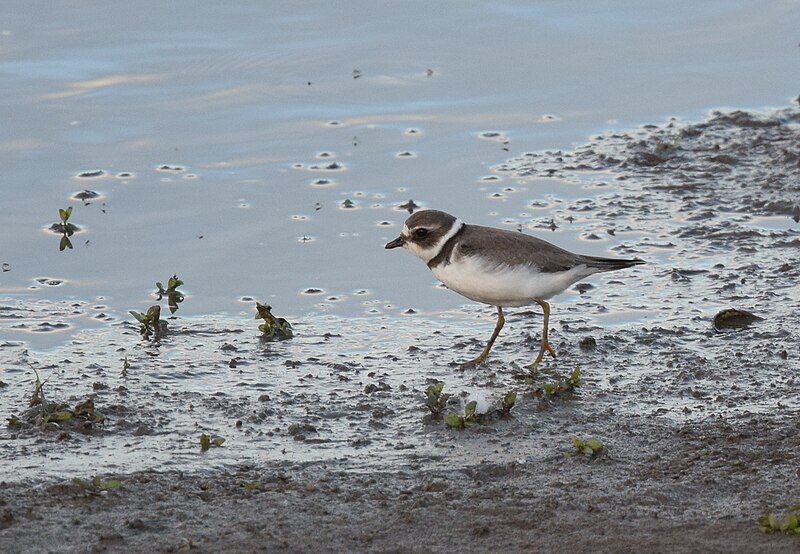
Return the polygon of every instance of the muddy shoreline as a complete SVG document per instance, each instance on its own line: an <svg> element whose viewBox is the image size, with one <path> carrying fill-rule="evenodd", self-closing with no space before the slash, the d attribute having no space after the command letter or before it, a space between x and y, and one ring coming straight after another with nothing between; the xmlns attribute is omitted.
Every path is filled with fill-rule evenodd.
<svg viewBox="0 0 800 554"><path fill-rule="evenodd" d="M596 138L574 152L531 153L497 168L499 175L546 176L587 186L587 199L554 202L547 211L554 226L584 218L587 241L615 236L615 254L641 256L650 263L616 278L595 280L555 301L551 339L559 355L533 373L526 369L537 341L537 313L514 310L487 366L464 371L457 363L476 355L493 324L492 309L472 306L449 313L363 319L320 317L297 323L293 340L265 344L239 320L209 317L172 320L173 332L158 345L142 341L133 325L119 322L78 334L71 343L51 352L30 352L23 343L0 343L8 361L0 398L9 412L22 413L31 394L30 366L38 367L48 379L48 394L71 407L92 397L94 409L107 416L95 434L12 424L0 434L5 472L0 489L0 552L299 551L449 552L462 550L642 552L797 552L800 535L761 534L757 521L765 512L781 515L800 500L798 483L800 343L798 192L798 111L794 108L762 113L713 114L701 124L668 123ZM494 402L511 389L519 395L509 418L490 417L458 430L426 417L424 389L439 381L451 395L444 411L462 413L468 396L478 391ZM715 315L729 307L751 311L760 318L731 330L714 328ZM542 394L546 387L580 367L581 385L570 394ZM596 457L575 453L571 438L597 438L606 446ZM226 437L225 445L201 453L197 438L201 432ZM544 221L531 217L530 229L541 229Z"/></svg>
<svg viewBox="0 0 800 554"><path fill-rule="evenodd" d="M550 552L578 549L599 552L797 552L799 537L779 534L765 535L758 531L756 515L797 502L797 462L793 454L800 446L795 419L758 416L701 424L676 425L660 418L592 415L564 406L556 410L563 425L544 430L538 421L516 421L517 441L542 441L539 454L523 460L509 460L502 442L495 445L497 451L464 467L447 470L420 470L412 466L395 470L348 471L347 464L277 464L197 475L150 471L118 476L123 486L104 492L87 490L69 482L36 486L0 484L0 550L11 552L171 552L191 550L210 552L306 551L443 552L468 549L475 551ZM561 427L590 426L606 439L607 453L595 459L566 455Z"/></svg>

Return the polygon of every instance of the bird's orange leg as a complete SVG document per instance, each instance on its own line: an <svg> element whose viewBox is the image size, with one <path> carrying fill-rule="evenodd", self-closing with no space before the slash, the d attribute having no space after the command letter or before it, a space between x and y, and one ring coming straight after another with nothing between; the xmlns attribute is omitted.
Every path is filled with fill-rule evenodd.
<svg viewBox="0 0 800 554"><path fill-rule="evenodd" d="M543 308L544 317L542 341L540 351L536 359L533 364L533 366L537 366L543 359L545 352L549 352L555 359L556 354L549 342L548 337L550 306L546 301L538 299L533 299Z"/></svg>
<svg viewBox="0 0 800 554"><path fill-rule="evenodd" d="M474 367L484 363L495 341L504 325L505 321L501 306L497 306L498 316L496 326L487 344L480 355L475 359L465 363L462 367Z"/></svg>

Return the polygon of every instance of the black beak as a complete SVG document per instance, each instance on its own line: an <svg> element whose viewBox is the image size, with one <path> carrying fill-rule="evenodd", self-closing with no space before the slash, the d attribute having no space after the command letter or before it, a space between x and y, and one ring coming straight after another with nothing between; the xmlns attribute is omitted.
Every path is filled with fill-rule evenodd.
<svg viewBox="0 0 800 554"><path fill-rule="evenodd" d="M400 236L385 245L385 249L391 249L403 246L405 241L402 235Z"/></svg>

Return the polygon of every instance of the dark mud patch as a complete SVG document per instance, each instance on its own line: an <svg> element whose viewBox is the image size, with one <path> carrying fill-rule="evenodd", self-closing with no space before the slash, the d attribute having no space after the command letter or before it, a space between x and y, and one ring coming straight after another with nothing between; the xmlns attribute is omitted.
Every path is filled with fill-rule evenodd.
<svg viewBox="0 0 800 554"><path fill-rule="evenodd" d="M107 475L95 480L99 487L85 487L70 481L40 485L0 484L3 503L0 526L0 546L4 551L39 552L52 548L51 528L70 532L59 543L59 552L183 551L400 552L486 551L529 552L591 551L603 552L797 552L799 537L759 533L755 517L793 501L788 483L795 479L796 461L792 455L800 446L793 424L774 425L774 421L753 416L735 421L684 425L654 425L650 417L598 418L578 416L575 425L591 425L608 439L609 454L594 461L566 455L556 440L527 458L509 459L499 454L477 455L466 468L429 469L412 462L392 469L377 467L370 472L350 471L346 463L303 464L279 463L190 475L175 471ZM521 431L516 441L533 441L529 431ZM108 490L97 490L107 483L119 484Z"/></svg>
<svg viewBox="0 0 800 554"><path fill-rule="evenodd" d="M583 174L602 172L619 180L633 180L643 191L669 193L682 204L678 211L692 217L703 219L710 212L726 212L771 215L788 215L800 222L800 110L794 107L763 113L752 113L741 111L713 112L706 122L690 123L673 120L661 125L646 125L637 130L604 133L572 152L530 152L495 169L501 172L521 176L574 178Z"/></svg>

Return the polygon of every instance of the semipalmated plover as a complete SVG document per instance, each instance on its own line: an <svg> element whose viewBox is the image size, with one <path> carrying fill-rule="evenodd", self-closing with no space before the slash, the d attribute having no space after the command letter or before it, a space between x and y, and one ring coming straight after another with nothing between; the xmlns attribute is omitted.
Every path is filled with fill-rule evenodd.
<svg viewBox="0 0 800 554"><path fill-rule="evenodd" d="M468 225L450 214L436 210L424 210L411 215L406 221L400 236L385 245L386 250L402 246L424 261L440 281L448 288L474 301L496 306L498 314L496 326L486 346L479 356L464 365L479 365L485 361L505 322L502 308L539 304L544 312L543 332L540 351L534 363L539 364L547 351L555 358L556 353L548 341L550 306L546 300L562 292L572 284L592 274L626 268L646 262L639 259L615 259L575 254L543 240L522 233L475 225Z"/></svg>

